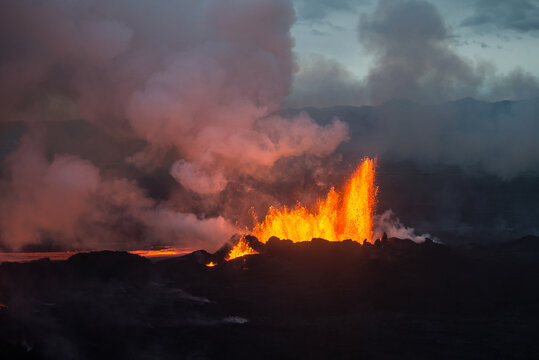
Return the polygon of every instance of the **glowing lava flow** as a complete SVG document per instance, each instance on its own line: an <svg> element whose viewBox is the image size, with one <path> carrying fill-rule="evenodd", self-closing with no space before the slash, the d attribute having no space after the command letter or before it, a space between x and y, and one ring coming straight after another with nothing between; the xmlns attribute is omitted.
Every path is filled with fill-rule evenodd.
<svg viewBox="0 0 539 360"><path fill-rule="evenodd" d="M347 183L343 192L338 194L332 187L325 200L320 200L313 212L300 204L293 209L284 208L280 210L272 206L262 223L257 223L251 233L264 243L272 236L284 239L289 239L295 242L308 241L314 238L321 238L331 241L341 241L347 239L358 241L366 239L371 243L373 234L372 225L372 218L376 201L377 189L374 183L375 175L375 160L365 158Z"/></svg>
<svg viewBox="0 0 539 360"><path fill-rule="evenodd" d="M288 239L294 242L309 241L313 238L321 238L331 241L341 241L347 239L358 241L365 240L372 242L373 233L372 220L376 200L377 188L374 183L375 177L375 160L365 158L348 181L342 193L336 192L335 188L331 188L325 200L319 200L313 212L300 204L293 209L284 208L280 210L274 207L270 208L263 222L256 224L251 233L263 243L267 242L270 237L275 236L281 239ZM230 251L227 256L227 261L246 255L258 254L243 236L239 241Z"/></svg>
<svg viewBox="0 0 539 360"><path fill-rule="evenodd" d="M228 254L226 260L227 261L243 256L247 255L258 254L258 252L251 248L251 247L247 241L243 236L238 242L231 250Z"/></svg>
<svg viewBox="0 0 539 360"><path fill-rule="evenodd" d="M182 255L186 254L190 252L190 250L185 250L172 247L164 247L160 249L148 250L135 250L129 251L130 253L142 256L151 258L152 257L160 257L175 256Z"/></svg>

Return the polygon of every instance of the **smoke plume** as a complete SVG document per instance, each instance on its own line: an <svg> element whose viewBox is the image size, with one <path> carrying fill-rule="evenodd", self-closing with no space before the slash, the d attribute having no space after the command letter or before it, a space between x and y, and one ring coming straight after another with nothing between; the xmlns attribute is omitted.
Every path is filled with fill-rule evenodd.
<svg viewBox="0 0 539 360"><path fill-rule="evenodd" d="M294 43L288 31L295 20L293 9L288 1L230 1L142 2L135 5L123 0L78 2L53 1L32 6L29 2L9 1L3 3L3 15L10 20L4 24L4 33L17 34L0 46L5 54L5 67L11 75L2 87L4 118L30 118L39 120L46 116L58 117L61 106L64 114L90 119L113 131L129 127L136 136L148 141L147 150L131 158L136 165L153 166L163 158L159 156L172 150L179 159L172 168L172 175L184 186L194 191L203 193L220 191L238 173L256 174L282 157L313 153L322 156L332 152L337 145L346 138L346 129L340 122L321 128L305 116L289 121L272 114L279 109L282 100L288 93L295 66L291 49ZM328 139L322 144L314 144L310 139L314 135ZM69 104L77 111L68 112ZM24 74L22 78L12 74Z"/></svg>
<svg viewBox="0 0 539 360"><path fill-rule="evenodd" d="M269 171L279 160L299 156L322 158L332 153L339 144L348 138L346 124L336 120L322 127L303 113L290 119L277 115L284 97L288 94L295 69L290 28L296 19L291 2L284 0L138 1L116 0L66 1L56 0L41 2L8 0L0 4L0 31L7 36L0 41L2 81L0 85L0 121L20 120L31 123L82 118L91 121L113 137L124 137L143 140L146 147L124 160L146 172L166 165L178 184L173 201L157 201L148 197L133 179L111 176L87 160L68 153L51 154L29 137L23 137L17 150L7 157L0 191L2 195L0 236L4 246L18 249L37 243L51 242L51 246L102 247L118 248L138 241L146 244L166 241L208 247L227 238L234 230L233 219L224 219L219 210L231 205L213 206L228 185L246 178L267 182ZM192 213L177 210L193 207Z"/></svg>
<svg viewBox="0 0 539 360"><path fill-rule="evenodd" d="M427 233L425 234L417 235L414 228L404 226L395 214L394 214L392 210L388 210L383 213L374 217L374 238L380 238L384 232L388 237L392 237L402 239L409 239L417 243L423 243L427 238L438 241L440 241Z"/></svg>
<svg viewBox="0 0 539 360"><path fill-rule="evenodd" d="M29 136L24 136L18 149L7 158L10 180L1 184L0 224L4 246L20 250L36 245L49 246L56 248L92 249L98 248L117 249L130 249L152 245L172 244L185 247L204 246L214 249L221 245L222 241L232 235L236 229L221 217L200 220L193 214L187 214L176 211L169 204L159 203L147 196L134 182L120 178L104 178L94 165L73 155L56 155L51 162L47 161L36 141Z"/></svg>

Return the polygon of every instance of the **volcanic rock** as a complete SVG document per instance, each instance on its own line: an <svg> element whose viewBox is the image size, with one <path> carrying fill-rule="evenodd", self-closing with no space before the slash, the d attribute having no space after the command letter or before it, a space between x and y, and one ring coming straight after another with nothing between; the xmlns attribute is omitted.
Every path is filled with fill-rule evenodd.
<svg viewBox="0 0 539 360"><path fill-rule="evenodd" d="M156 357L163 359L187 358L284 359L288 358L335 359L341 358L410 359L528 359L537 354L536 330L539 299L539 288L535 274L539 273L538 252L508 251L507 247L525 248L536 241L530 238L503 245L462 248L452 248L429 241L419 244L406 240L388 238L374 246L351 241L329 242L322 239L298 243L272 238L263 247L250 237L251 246L259 246L260 253L222 262L211 268L206 267L207 261L215 261L217 255L199 251L183 256L153 263L132 254L107 252L76 255L65 261L44 260L27 263L5 263L0 266L0 302L8 306L0 312L0 351L2 359L23 354L45 359L80 358L111 358L142 359ZM225 319L246 319L239 322Z"/></svg>

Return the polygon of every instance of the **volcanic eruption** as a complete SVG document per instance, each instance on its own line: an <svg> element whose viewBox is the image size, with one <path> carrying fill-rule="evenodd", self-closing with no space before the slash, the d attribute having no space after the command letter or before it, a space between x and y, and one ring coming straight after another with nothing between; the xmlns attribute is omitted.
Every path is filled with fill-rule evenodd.
<svg viewBox="0 0 539 360"><path fill-rule="evenodd" d="M357 241L364 240L371 241L373 233L372 226L372 219L376 198L377 188L374 183L375 169L375 160L365 158L348 181L343 191L337 192L333 186L328 193L325 200L319 200L315 209L311 210L299 203L294 209L270 207L268 213L263 221L255 225L252 232L260 241L265 242L272 236L290 240L294 242L305 241L315 238L322 238L332 241L339 241L350 239Z"/></svg>
<svg viewBox="0 0 539 360"><path fill-rule="evenodd" d="M0 236L0 359L86 360L91 359L441 359L538 359L539 281L539 225L539 78L530 48L539 33L539 8L530 1L458 1L450 6L434 0L367 1L247 0L3 0L0 4ZM487 21L512 31L503 37L498 29L487 37ZM523 68L509 74L507 64L521 59Z"/></svg>
<svg viewBox="0 0 539 360"><path fill-rule="evenodd" d="M250 233L264 244L272 237L290 240L294 242L309 241L314 238L321 238L331 241L340 241L348 239L358 242L363 241L373 242L373 216L378 188L375 184L375 173L376 159L364 158L355 171L345 184L344 189L338 193L333 186L324 199L319 199L315 207L310 209L298 202L295 208L291 209L284 207L280 209L271 206L265 218L260 223L254 214L255 225ZM245 237L241 237L230 251L226 259L227 261L243 256L257 253L249 244Z"/></svg>

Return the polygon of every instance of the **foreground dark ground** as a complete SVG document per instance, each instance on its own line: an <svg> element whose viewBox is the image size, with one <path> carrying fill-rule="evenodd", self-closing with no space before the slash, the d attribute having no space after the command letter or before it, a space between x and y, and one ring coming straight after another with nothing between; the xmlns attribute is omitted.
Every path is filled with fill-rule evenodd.
<svg viewBox="0 0 539 360"><path fill-rule="evenodd" d="M378 359L530 359L539 355L539 277L539 238L528 237L509 243L454 248L428 242L419 245L407 240L389 239L374 245L361 245L349 241L330 243L323 240L295 244L274 239L266 245L253 243L263 253L223 262L224 251L212 255L203 251L154 263L138 256L119 252L102 252L76 255L65 261L40 260L28 263L5 263L0 266L0 302L6 306L0 309L0 358L45 359L218 359L225 358L320 359L355 358ZM205 267L210 260L221 262L217 267Z"/></svg>

